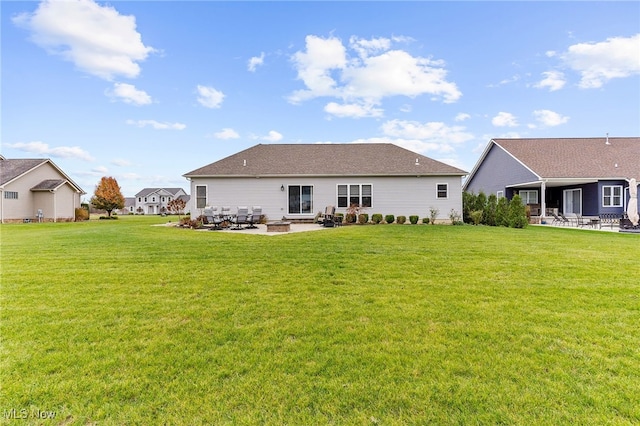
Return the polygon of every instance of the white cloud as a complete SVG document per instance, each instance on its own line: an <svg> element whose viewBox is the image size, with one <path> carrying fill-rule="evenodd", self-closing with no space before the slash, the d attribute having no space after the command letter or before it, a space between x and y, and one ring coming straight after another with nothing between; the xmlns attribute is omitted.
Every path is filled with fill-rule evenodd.
<svg viewBox="0 0 640 426"><path fill-rule="evenodd" d="M570 46L568 50L560 55L565 64L582 75L578 87L585 88L598 88L610 80L616 78L623 78L640 74L640 33L634 36L609 38L602 42L594 43L581 43Z"/></svg>
<svg viewBox="0 0 640 426"><path fill-rule="evenodd" d="M372 105L348 104L339 104L334 102L330 102L325 106L324 111L332 115L339 117L361 118L366 117L381 117L383 113L382 109L376 108Z"/></svg>
<svg viewBox="0 0 640 426"><path fill-rule="evenodd" d="M230 128L225 128L218 132L214 133L214 137L218 139L228 140L229 139L237 139L240 137L238 133L234 130Z"/></svg>
<svg viewBox="0 0 640 426"><path fill-rule="evenodd" d="M566 82L565 77L563 72L557 71L548 71L542 73L545 78L536 84L535 83L534 87L539 88L547 88L551 91L555 91L560 89L564 86Z"/></svg>
<svg viewBox="0 0 640 426"><path fill-rule="evenodd" d="M537 122L541 124L546 127L552 127L567 123L571 117L563 116L553 111L549 110L534 110L533 114Z"/></svg>
<svg viewBox="0 0 640 426"><path fill-rule="evenodd" d="M113 6L101 6L90 0L61 1L43 0L34 13L23 13L12 18L15 24L30 31L32 41L49 52L75 64L83 72L108 80L117 75L135 79L141 71L138 62L145 60L154 49L143 44L141 36L136 30L135 16L120 15Z"/></svg>
<svg viewBox="0 0 640 426"><path fill-rule="evenodd" d="M255 72L256 68L259 66L263 65L265 56L265 52L261 52L261 55L258 57L252 57L248 62L248 70L251 72Z"/></svg>
<svg viewBox="0 0 640 426"><path fill-rule="evenodd" d="M99 167L92 168L91 171L102 175L107 174L109 171L107 167L103 166L97 166Z"/></svg>
<svg viewBox="0 0 640 426"><path fill-rule="evenodd" d="M462 95L455 84L446 80L447 72L442 61L412 56L403 50L390 50L393 42L406 40L401 38L388 39L382 38L367 40L351 37L349 44L350 52L338 38L333 37L325 38L309 35L306 39L306 49L295 53L292 58L298 77L306 87L291 94L288 101L296 103L319 97L334 97L343 101L344 106L339 108L336 102L327 108L343 116L346 110L357 105L366 110L365 105L380 105L383 98L401 95L412 98L427 94L448 104L457 101Z"/></svg>
<svg viewBox="0 0 640 426"><path fill-rule="evenodd" d="M261 137L260 139L271 142L275 142L279 141L283 139L283 135L276 131L271 130L268 134L269 135Z"/></svg>
<svg viewBox="0 0 640 426"><path fill-rule="evenodd" d="M505 112L499 112L497 116L492 119L492 124L497 127L517 127L518 123L516 118L513 114Z"/></svg>
<svg viewBox="0 0 640 426"><path fill-rule="evenodd" d="M423 141L428 141L441 147L445 145L458 144L466 142L473 139L473 135L467 132L464 126L449 126L441 122L430 122L422 123L415 121L395 120L391 120L384 123L382 126L383 133L388 136L404 139L415 139Z"/></svg>
<svg viewBox="0 0 640 426"><path fill-rule="evenodd" d="M16 149L33 154L51 156L49 157L72 158L88 161L94 161L94 159L88 152L77 146L73 147L59 146L61 147L51 147L47 144L39 141L25 143L21 142L10 144L6 144L7 147Z"/></svg>
<svg viewBox="0 0 640 426"><path fill-rule="evenodd" d="M159 122L155 120L127 120L126 123L130 125L134 125L141 128L145 127L150 126L158 130L182 130L186 128L186 125L181 123L177 123Z"/></svg>
<svg viewBox="0 0 640 426"><path fill-rule="evenodd" d="M123 83L114 83L113 91L108 91L105 93L113 99L119 99L126 103L136 105L138 106L143 105L147 105L152 103L152 98L144 91L136 89L134 85Z"/></svg>
<svg viewBox="0 0 640 426"><path fill-rule="evenodd" d="M212 87L197 85L198 98L198 102L203 106L209 108L220 108L223 101L225 95L221 92Z"/></svg>
<svg viewBox="0 0 640 426"><path fill-rule="evenodd" d="M455 121L459 122L464 121L472 117L469 114L465 113L460 113L456 115L455 120Z"/></svg>
<svg viewBox="0 0 640 426"><path fill-rule="evenodd" d="M121 167L128 167L132 165L132 164L129 160L121 159L115 159L111 161L111 164Z"/></svg>

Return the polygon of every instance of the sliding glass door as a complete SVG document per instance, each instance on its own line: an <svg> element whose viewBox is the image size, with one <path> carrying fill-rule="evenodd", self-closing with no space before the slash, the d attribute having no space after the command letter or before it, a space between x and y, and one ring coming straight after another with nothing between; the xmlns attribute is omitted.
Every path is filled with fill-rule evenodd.
<svg viewBox="0 0 640 426"><path fill-rule="evenodd" d="M564 205L563 212L566 215L582 215L582 189L571 189L569 190L563 190Z"/></svg>

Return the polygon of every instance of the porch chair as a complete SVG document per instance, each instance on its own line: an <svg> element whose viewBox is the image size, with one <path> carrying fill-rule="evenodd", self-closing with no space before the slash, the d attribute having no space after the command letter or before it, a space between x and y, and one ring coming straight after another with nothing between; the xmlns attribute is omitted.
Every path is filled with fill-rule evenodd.
<svg viewBox="0 0 640 426"><path fill-rule="evenodd" d="M257 228L256 224L260 222L262 214L262 208L259 206L254 206L253 205L251 214L247 219L248 226L244 229L255 229Z"/></svg>

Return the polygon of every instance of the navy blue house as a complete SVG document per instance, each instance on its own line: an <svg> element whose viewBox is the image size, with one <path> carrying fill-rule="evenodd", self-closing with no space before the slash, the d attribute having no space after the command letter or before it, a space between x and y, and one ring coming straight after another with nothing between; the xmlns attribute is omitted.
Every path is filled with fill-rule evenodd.
<svg viewBox="0 0 640 426"><path fill-rule="evenodd" d="M464 191L476 193L483 192L487 195L493 194L510 199L517 193L530 208L532 216L546 217L553 211L568 215L597 216L609 213L619 215L626 212L629 199L629 182L633 177L640 182L640 137L603 137L595 138L491 139L463 186Z"/></svg>

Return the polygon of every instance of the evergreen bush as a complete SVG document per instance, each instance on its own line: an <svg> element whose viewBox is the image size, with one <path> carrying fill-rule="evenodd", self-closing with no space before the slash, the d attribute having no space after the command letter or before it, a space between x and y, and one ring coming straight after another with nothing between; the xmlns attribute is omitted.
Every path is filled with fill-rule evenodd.
<svg viewBox="0 0 640 426"><path fill-rule="evenodd" d="M419 216L415 215L410 215L409 218L411 224L417 224L419 219Z"/></svg>
<svg viewBox="0 0 640 426"><path fill-rule="evenodd" d="M401 215L397 217L396 222L396 223L400 224L404 224L406 221L406 216Z"/></svg>
<svg viewBox="0 0 640 426"><path fill-rule="evenodd" d="M385 222L388 224L390 224L394 222L395 220L395 216L391 214L387 215L385 215Z"/></svg>
<svg viewBox="0 0 640 426"><path fill-rule="evenodd" d="M383 215L381 214L373 214L371 219L374 224L378 224L382 222L383 218Z"/></svg>

